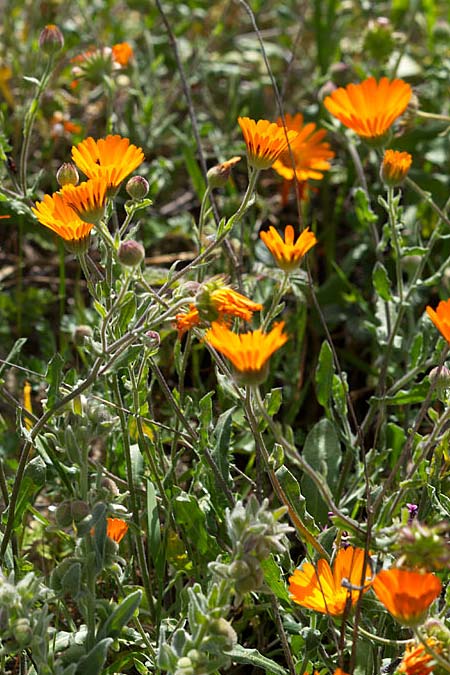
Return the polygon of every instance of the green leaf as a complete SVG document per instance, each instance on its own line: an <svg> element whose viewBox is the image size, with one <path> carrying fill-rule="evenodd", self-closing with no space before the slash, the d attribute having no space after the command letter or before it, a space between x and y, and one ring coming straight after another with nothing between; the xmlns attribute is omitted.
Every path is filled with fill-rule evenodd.
<svg viewBox="0 0 450 675"><path fill-rule="evenodd" d="M264 656L257 649L247 649L237 644L232 650L226 652L227 656L231 656L232 660L238 663L247 664L261 669L267 673L270 673L274 675L288 675L287 670L274 661Z"/></svg>
<svg viewBox="0 0 450 675"><path fill-rule="evenodd" d="M15 357L21 350L23 346L26 342L28 338L19 338L14 344L12 348L6 357L4 362L0 364L0 376L3 371L8 365L8 364L12 363Z"/></svg>
<svg viewBox="0 0 450 675"><path fill-rule="evenodd" d="M282 402L283 392L283 388L279 387L271 390L266 396L264 402L268 415L273 416L278 412L281 406Z"/></svg>
<svg viewBox="0 0 450 675"><path fill-rule="evenodd" d="M323 341L315 374L317 400L324 408L328 408L329 401L332 391L333 373L334 375L333 357L331 348L328 341Z"/></svg>
<svg viewBox="0 0 450 675"><path fill-rule="evenodd" d="M46 375L46 380L49 385L47 393L47 409L52 409L59 397L59 390L62 379L62 370L64 363L62 356L58 353L56 353L49 363Z"/></svg>
<svg viewBox="0 0 450 675"><path fill-rule="evenodd" d="M372 211L368 197L365 191L361 188L357 188L354 194L354 203L356 215L360 224L366 227L373 223L376 223L378 219L377 215Z"/></svg>
<svg viewBox="0 0 450 675"><path fill-rule="evenodd" d="M416 403L422 403L425 399L430 388L430 384L428 378L424 378L421 382L412 386L410 390L401 390L392 396L386 396L381 398L373 396L371 400L378 401L383 401L391 405L406 405Z"/></svg>
<svg viewBox="0 0 450 675"><path fill-rule="evenodd" d="M76 672L76 675L100 675L102 671L107 655L108 650L113 640L112 638L105 638L96 644L92 650L87 655L80 659Z"/></svg>
<svg viewBox="0 0 450 675"><path fill-rule="evenodd" d="M277 564L272 555L260 563L264 573L264 578L265 582L276 596L280 600L290 605L290 598L282 574L280 566Z"/></svg>
<svg viewBox="0 0 450 675"><path fill-rule="evenodd" d="M131 322L135 315L136 311L136 294L130 291L126 294L123 302L120 309L120 314L118 323L120 332L120 336L127 330Z"/></svg>
<svg viewBox="0 0 450 675"><path fill-rule="evenodd" d="M386 269L381 262L377 261L375 264L372 275L372 279L375 290L382 299L386 301L392 300L391 285L389 277Z"/></svg>
<svg viewBox="0 0 450 675"><path fill-rule="evenodd" d="M142 592L138 590L126 597L114 610L97 634L97 640L107 637L115 639L119 637L124 626L130 621L140 604L142 597Z"/></svg>
<svg viewBox="0 0 450 675"><path fill-rule="evenodd" d="M300 518L308 529L313 534L318 534L320 530L316 524L314 519L306 509L306 501L301 491L299 483L290 471L285 466L281 466L276 472L276 475L286 495L293 510Z"/></svg>
<svg viewBox="0 0 450 675"><path fill-rule="evenodd" d="M163 572L164 560L163 552L161 550L161 533L155 487L151 481L147 480L147 505L148 535L148 550L150 556L154 561L158 579L161 578L162 572Z"/></svg>
<svg viewBox="0 0 450 675"><path fill-rule="evenodd" d="M321 419L310 431L306 439L302 454L304 458L316 472L322 476L324 481L329 487L332 492L337 486L339 478L339 467L341 460L341 449L339 439L334 425L329 419ZM301 479L301 488L306 500L307 507L315 519L323 524L327 523L327 506L321 498L315 485L309 476L305 475Z"/></svg>
<svg viewBox="0 0 450 675"><path fill-rule="evenodd" d="M215 444L212 454L223 478L228 485L231 481L231 477L229 469L230 463L229 459L230 453L230 443L232 427L232 416L236 408L232 407L227 410L219 416L216 426L214 430Z"/></svg>

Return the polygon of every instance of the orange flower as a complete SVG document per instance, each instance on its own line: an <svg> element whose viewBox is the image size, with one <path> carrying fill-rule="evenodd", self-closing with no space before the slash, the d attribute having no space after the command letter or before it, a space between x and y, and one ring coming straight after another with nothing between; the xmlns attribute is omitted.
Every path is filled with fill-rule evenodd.
<svg viewBox="0 0 450 675"><path fill-rule="evenodd" d="M326 130L317 130L314 123L303 124L303 115L298 113L294 116L285 114L286 128L298 132L298 136L291 143L291 149L295 164L292 165L291 155L288 147L273 164L273 169L286 180L294 180L294 169L298 181L304 181L308 179L323 179L323 172L330 168L329 159L333 158L335 154L330 148L329 143L322 141L326 134ZM277 124L283 128L282 119L278 117Z"/></svg>
<svg viewBox="0 0 450 675"><path fill-rule="evenodd" d="M32 400L31 395L32 388L29 382L26 380L24 384L23 391L23 406L25 410L29 413L33 414ZM28 415L24 415L24 423L27 430L33 429L33 421Z"/></svg>
<svg viewBox="0 0 450 675"><path fill-rule="evenodd" d="M213 322L210 329L205 336L205 340L218 351L226 356L232 363L236 372L236 379L243 384L260 384L265 380L267 372L267 366L270 356L284 344L288 338L283 332L284 322L277 323L269 333L263 333L260 329L240 335L232 332L227 326L217 322Z"/></svg>
<svg viewBox="0 0 450 675"><path fill-rule="evenodd" d="M361 584L365 587L362 592L366 592L371 581L371 573L370 564L366 565L364 582L362 583L362 575L364 559L364 549L349 547L338 551L333 566L333 572L326 559L320 559L317 563L317 568L309 562L304 563L300 569L296 569L289 579L289 590L291 599L296 603L309 609L339 617L344 613L348 603L355 604L359 596Z"/></svg>
<svg viewBox="0 0 450 675"><path fill-rule="evenodd" d="M416 644L412 643L406 647L402 661L398 667L397 672L400 673L404 673L407 675L428 675L432 673L435 665L432 655L427 652L423 644ZM428 638L426 641L431 648L436 651L441 651L438 641L433 638Z"/></svg>
<svg viewBox="0 0 450 675"><path fill-rule="evenodd" d="M181 338L187 331L200 324L200 316L195 304L191 303L189 306L189 311L180 313L176 315L175 320L175 325L178 332L178 337Z"/></svg>
<svg viewBox="0 0 450 675"><path fill-rule="evenodd" d="M109 135L104 139L95 141L91 136L72 148L72 156L73 160L80 170L84 172L89 178L101 177L107 181L109 189L118 187L122 181L144 161L143 150L130 143L129 139L116 135Z"/></svg>
<svg viewBox="0 0 450 675"><path fill-rule="evenodd" d="M68 204L61 193L57 192L51 196L46 194L42 202L36 202L36 207L31 209L41 224L50 229L64 239L68 249L74 252L82 252L88 249L89 241L89 236L94 224L84 222Z"/></svg>
<svg viewBox="0 0 450 675"><path fill-rule="evenodd" d="M65 185L61 190L61 194L67 204L85 222L97 224L104 215L104 210L106 202L107 182L102 178L97 178L83 182L76 186L72 184Z"/></svg>
<svg viewBox="0 0 450 675"><path fill-rule="evenodd" d="M334 674L332 675L347 675L341 668L337 668L334 672Z"/></svg>
<svg viewBox="0 0 450 675"><path fill-rule="evenodd" d="M397 118L405 111L412 96L412 90L409 84L400 79L390 80L384 76L378 83L373 76L358 84L350 84L346 87L336 89L331 95L325 98L324 105L332 115L336 117L347 127L354 130L359 136L368 141L383 142L384 136Z"/></svg>
<svg viewBox="0 0 450 675"><path fill-rule="evenodd" d="M131 46L126 42L122 42L124 43L119 43L112 46L112 56L113 60L121 66L125 68L133 57L133 50Z"/></svg>
<svg viewBox="0 0 450 675"><path fill-rule="evenodd" d="M248 164L258 170L267 169L271 167L281 154L288 146L288 139L291 144L298 135L298 132L291 130L286 130L277 124L264 120L256 121L247 117L239 117L238 122L244 137L247 148Z"/></svg>
<svg viewBox="0 0 450 675"><path fill-rule="evenodd" d="M409 153L396 151L388 148L385 152L381 168L381 175L382 179L386 185L394 187L400 185L408 173L412 163L412 157Z"/></svg>
<svg viewBox="0 0 450 675"><path fill-rule="evenodd" d="M120 542L128 531L128 524L124 520L116 518L107 518L107 530L106 532L107 536L117 543L121 543Z"/></svg>
<svg viewBox="0 0 450 675"><path fill-rule="evenodd" d="M302 232L294 244L294 229L291 225L287 225L285 229L284 242L275 228L271 226L268 231L261 231L260 237L275 259L278 266L287 273L296 269L300 264L303 257L317 242L315 235L307 228Z"/></svg>
<svg viewBox="0 0 450 675"><path fill-rule="evenodd" d="M373 588L378 598L391 614L401 623L407 625L416 625L422 622L430 605L440 594L442 585L439 579L432 573L422 573L396 568L392 568L378 573L373 583Z"/></svg>
<svg viewBox="0 0 450 675"><path fill-rule="evenodd" d="M213 280L203 286L202 290L197 294L196 303L190 304L188 312L176 315L176 326L180 338L188 330L204 321L216 321L223 322L226 317L235 317L240 318L246 321L250 321L254 312L262 309L262 305L253 301L241 294L226 286L216 286L221 281Z"/></svg>
<svg viewBox="0 0 450 675"><path fill-rule="evenodd" d="M450 345L450 299L444 301L440 301L435 311L429 306L426 307L427 314L446 340Z"/></svg>
<svg viewBox="0 0 450 675"><path fill-rule="evenodd" d="M0 215L0 219L9 219L12 217L8 214L4 215Z"/></svg>

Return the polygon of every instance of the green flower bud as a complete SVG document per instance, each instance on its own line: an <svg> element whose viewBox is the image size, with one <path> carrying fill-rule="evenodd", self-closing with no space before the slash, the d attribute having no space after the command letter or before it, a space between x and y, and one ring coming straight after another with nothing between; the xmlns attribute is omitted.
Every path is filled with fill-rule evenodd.
<svg viewBox="0 0 450 675"><path fill-rule="evenodd" d="M30 643L33 636L33 632L31 628L29 620L26 618L20 618L13 623L11 627L11 631L17 644L22 649L26 648Z"/></svg>
<svg viewBox="0 0 450 675"><path fill-rule="evenodd" d="M71 503L71 510L72 518L75 523L78 523L90 513L90 509L87 503L81 500L73 500Z"/></svg>
<svg viewBox="0 0 450 675"><path fill-rule="evenodd" d="M147 196L149 189L149 184L147 180L143 177L138 175L133 177L129 179L126 185L126 190L130 197L134 200L141 200Z"/></svg>
<svg viewBox="0 0 450 675"><path fill-rule="evenodd" d="M56 512L55 516L56 518L56 522L59 527L69 527L72 523L72 515L71 504L69 500L65 500L58 506Z"/></svg>
<svg viewBox="0 0 450 675"><path fill-rule="evenodd" d="M221 638L221 647L224 651L228 651L234 648L237 643L237 634L229 622L223 618L218 618L210 622L209 629L209 633L214 639Z"/></svg>
<svg viewBox="0 0 450 675"><path fill-rule="evenodd" d="M43 29L39 37L39 48L45 53L49 55L54 55L62 49L64 45L64 38L59 28L53 24L48 24Z"/></svg>
<svg viewBox="0 0 450 675"><path fill-rule="evenodd" d="M62 187L66 185L72 185L76 186L79 181L79 175L76 167L72 162L62 163L56 174L57 183Z"/></svg>
<svg viewBox="0 0 450 675"><path fill-rule="evenodd" d="M128 266L134 267L141 264L145 257L145 251L144 247L140 243L133 240L128 240L121 243L118 252L118 256L119 260L123 265Z"/></svg>
<svg viewBox="0 0 450 675"><path fill-rule="evenodd" d="M78 346L82 346L87 338L91 338L93 334L92 328L87 325L80 325L75 328L72 336L73 342Z"/></svg>

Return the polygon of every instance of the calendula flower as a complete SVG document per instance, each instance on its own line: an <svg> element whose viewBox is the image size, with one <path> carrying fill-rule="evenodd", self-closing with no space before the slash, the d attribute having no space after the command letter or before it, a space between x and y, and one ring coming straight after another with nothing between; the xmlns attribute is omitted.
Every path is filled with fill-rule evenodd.
<svg viewBox="0 0 450 675"><path fill-rule="evenodd" d="M112 46L112 57L114 61L122 67L126 67L131 59L133 58L133 50L131 46L126 42L122 42L124 43L119 43Z"/></svg>
<svg viewBox="0 0 450 675"><path fill-rule="evenodd" d="M329 96L325 97L324 104L330 113L342 122L347 127L353 130L363 139L370 142L382 144L387 133L397 118L405 111L412 96L412 90L409 84L400 79L390 80L384 76L377 82L373 76L358 84L350 84L344 88L338 88Z"/></svg>
<svg viewBox="0 0 450 675"><path fill-rule="evenodd" d="M107 530L106 532L107 536L117 543L121 543L120 542L128 531L128 524L124 520L116 518L107 518Z"/></svg>
<svg viewBox="0 0 450 675"><path fill-rule="evenodd" d="M249 165L258 170L269 169L288 146L288 139L291 144L299 133L290 129L290 131L278 126L278 124L263 120L256 121L247 117L239 117L238 122L243 134L247 149L247 156Z"/></svg>
<svg viewBox="0 0 450 675"><path fill-rule="evenodd" d="M418 625L423 621L430 605L440 594L442 585L438 577L431 573L423 573L396 568L392 568L378 573L373 583L373 588L378 598L390 613L401 623L407 625Z"/></svg>
<svg viewBox="0 0 450 675"><path fill-rule="evenodd" d="M69 207L74 210L81 220L88 223L98 223L103 216L106 202L107 184L105 178L96 178L82 183L78 185L68 184L64 186L61 191L61 195Z"/></svg>
<svg viewBox="0 0 450 675"><path fill-rule="evenodd" d="M116 135L109 135L104 139L94 140L91 136L72 148L72 159L81 171L85 173L88 178L102 178L107 181L108 189L116 189L124 179L144 161L143 150L130 143L129 139Z"/></svg>
<svg viewBox="0 0 450 675"><path fill-rule="evenodd" d="M250 321L254 312L262 309L262 305L253 301L229 287L223 285L220 279L216 279L206 283L202 286L196 297L196 302L190 304L188 312L178 314L176 317L176 327L180 337L188 330L195 326L199 325L204 321L211 322L215 321L224 322L230 317L240 318L246 321Z"/></svg>
<svg viewBox="0 0 450 675"><path fill-rule="evenodd" d="M63 238L68 249L74 252L82 252L87 250L89 243L89 236L94 224L82 221L78 215L69 205L61 193L57 192L51 196L46 194L42 202L36 202L36 206L32 210L41 224L50 229Z"/></svg>
<svg viewBox="0 0 450 675"><path fill-rule="evenodd" d="M407 152L401 152L390 149L386 149L381 167L381 178L387 186L395 187L401 184L408 173L412 163L412 156Z"/></svg>
<svg viewBox="0 0 450 675"><path fill-rule="evenodd" d="M282 346L283 346L289 337L283 333L284 322L277 323L269 333L263 333L261 329L242 334L233 333L226 325L214 321L205 336L205 340L218 351L226 356L233 364L237 381L243 384L260 384L265 380L267 373L267 366L270 356Z"/></svg>
<svg viewBox="0 0 450 675"><path fill-rule="evenodd" d="M361 585L363 588L362 592L367 592L371 579L371 569L369 564L366 565L363 579L364 549L349 547L339 550L334 561L332 571L327 560L321 558L315 566L308 562L304 563L300 569L296 569L289 579L289 590L291 599L296 603L306 608L338 617L342 615L348 605L354 606L359 596Z"/></svg>
<svg viewBox="0 0 450 675"><path fill-rule="evenodd" d="M300 264L303 257L317 242L315 235L307 228L305 228L294 243L294 229L290 224L285 227L284 242L275 228L271 226L268 231L261 231L260 237L275 259L278 266L287 273L296 269Z"/></svg>
<svg viewBox="0 0 450 675"><path fill-rule="evenodd" d="M406 647L406 648L401 662L397 669L397 673L405 673L405 675L428 675L433 673L435 662L432 655L427 652L423 644L419 643L412 643ZM429 646L435 651L441 652L441 649L438 641L433 638L428 638L426 641Z"/></svg>
<svg viewBox="0 0 450 675"><path fill-rule="evenodd" d="M323 171L329 170L330 166L329 160L333 158L335 154L330 148L329 142L322 142L327 130L316 130L316 124L312 123L303 124L303 115L298 113L294 116L285 114L286 129L298 131L298 136L289 144L295 164L293 165L289 148L282 152L279 157L274 163L272 168L281 176L287 180L292 181L295 175L300 182L310 179L319 180L323 178ZM282 119L278 118L277 123L280 127L284 127Z"/></svg>
<svg viewBox="0 0 450 675"><path fill-rule="evenodd" d="M450 345L450 299L444 301L440 301L435 311L429 306L426 307L427 314L446 340Z"/></svg>

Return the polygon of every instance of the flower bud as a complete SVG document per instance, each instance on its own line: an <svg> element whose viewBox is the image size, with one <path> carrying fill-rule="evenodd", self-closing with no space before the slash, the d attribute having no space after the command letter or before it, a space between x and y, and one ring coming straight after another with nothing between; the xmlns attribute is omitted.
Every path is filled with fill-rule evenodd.
<svg viewBox="0 0 450 675"><path fill-rule="evenodd" d="M113 480L108 477L103 477L101 481L101 487L112 494L112 495L117 496L119 493L119 489L117 485L114 480Z"/></svg>
<svg viewBox="0 0 450 675"><path fill-rule="evenodd" d="M143 176L137 175L129 179L126 185L126 190L130 197L134 200L141 200L147 196L149 189L149 183Z"/></svg>
<svg viewBox="0 0 450 675"><path fill-rule="evenodd" d="M72 517L71 504L69 500L65 500L58 506L55 514L56 518L56 522L59 527L69 527L72 522Z"/></svg>
<svg viewBox="0 0 450 675"><path fill-rule="evenodd" d="M33 636L33 632L31 628L29 620L26 618L20 618L15 621L11 627L11 631L17 644L22 649L26 648L30 643Z"/></svg>
<svg viewBox="0 0 450 675"><path fill-rule="evenodd" d="M408 174L412 161L412 157L409 153L396 151L391 149L385 151L380 173L381 178L386 185L390 187L394 187L400 185Z"/></svg>
<svg viewBox="0 0 450 675"><path fill-rule="evenodd" d="M70 162L66 162L61 165L56 174L56 178L59 185L62 187L66 185L72 185L76 186L79 181L79 175L76 166Z"/></svg>
<svg viewBox="0 0 450 675"><path fill-rule="evenodd" d="M118 252L118 256L119 260L123 265L132 267L137 266L144 260L145 255L145 251L144 247L140 243L133 240L127 240L120 244Z"/></svg>
<svg viewBox="0 0 450 675"><path fill-rule="evenodd" d="M156 350L159 348L161 340L160 335L157 331L150 330L145 333L143 337L146 345L150 348Z"/></svg>
<svg viewBox="0 0 450 675"><path fill-rule="evenodd" d="M48 24L43 29L39 37L39 48L45 53L49 55L54 55L62 49L64 45L64 38L59 28L53 24Z"/></svg>
<svg viewBox="0 0 450 675"><path fill-rule="evenodd" d="M75 345L80 346L84 344L86 338L91 338L93 334L92 328L87 325L79 325L74 329L72 337L73 341Z"/></svg>
<svg viewBox="0 0 450 675"><path fill-rule="evenodd" d="M73 500L71 503L71 511L73 522L77 523L84 519L90 512L90 509L87 503L81 500Z"/></svg>
<svg viewBox="0 0 450 675"><path fill-rule="evenodd" d="M219 188L225 186L231 174L231 170L242 158L238 156L235 156L230 159L224 162L216 165L210 168L207 173L207 177L208 185L212 188Z"/></svg>
<svg viewBox="0 0 450 675"><path fill-rule="evenodd" d="M237 636L235 631L229 622L222 617L217 619L213 619L209 625L209 633L214 639L221 638L221 647L224 651L228 651L234 648L237 643Z"/></svg>

